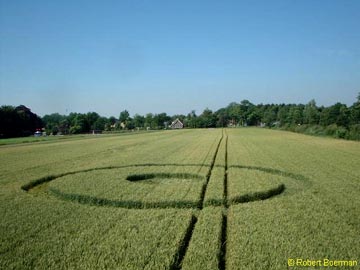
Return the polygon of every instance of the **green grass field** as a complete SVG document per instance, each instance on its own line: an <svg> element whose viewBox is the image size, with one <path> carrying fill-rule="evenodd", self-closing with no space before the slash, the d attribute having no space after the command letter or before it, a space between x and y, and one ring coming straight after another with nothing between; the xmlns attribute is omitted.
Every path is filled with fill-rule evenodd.
<svg viewBox="0 0 360 270"><path fill-rule="evenodd" d="M107 136L86 136L73 139L9 144L0 146L0 269L197 269L265 269L320 269L287 264L289 259L342 261L355 260L358 266L335 266L330 269L360 269L360 143L356 142L314 137L286 132L255 128L234 129L182 130Z"/></svg>

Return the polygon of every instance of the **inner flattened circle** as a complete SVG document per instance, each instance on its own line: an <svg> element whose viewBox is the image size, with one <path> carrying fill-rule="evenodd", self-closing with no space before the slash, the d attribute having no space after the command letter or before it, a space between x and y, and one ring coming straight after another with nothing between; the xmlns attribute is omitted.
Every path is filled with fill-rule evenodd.
<svg viewBox="0 0 360 270"><path fill-rule="evenodd" d="M152 179L156 178L167 179L202 179L203 177L197 174L185 173L144 173L142 174L129 174L126 178L126 180L133 182L139 181Z"/></svg>
<svg viewBox="0 0 360 270"><path fill-rule="evenodd" d="M157 176L153 173L148 173L150 174L136 174L128 175L126 178L126 180L133 182L145 180L152 179L156 177Z"/></svg>

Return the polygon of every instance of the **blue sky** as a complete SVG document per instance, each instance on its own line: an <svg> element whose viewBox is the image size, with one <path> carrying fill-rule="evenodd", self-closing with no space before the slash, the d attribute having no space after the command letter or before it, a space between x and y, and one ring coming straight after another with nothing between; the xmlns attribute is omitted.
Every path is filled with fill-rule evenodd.
<svg viewBox="0 0 360 270"><path fill-rule="evenodd" d="M95 111L104 116L117 115L126 108L131 114L151 112L155 113L186 114L194 109L199 113L207 107L215 111L231 102L247 99L254 103L305 103L314 98L318 105L331 105L339 101L350 105L355 101L360 88L360 0L334 1L321 0L281 1L79 1L18 1L0 0L0 104L20 105L24 104L40 115L55 112L63 113Z"/></svg>

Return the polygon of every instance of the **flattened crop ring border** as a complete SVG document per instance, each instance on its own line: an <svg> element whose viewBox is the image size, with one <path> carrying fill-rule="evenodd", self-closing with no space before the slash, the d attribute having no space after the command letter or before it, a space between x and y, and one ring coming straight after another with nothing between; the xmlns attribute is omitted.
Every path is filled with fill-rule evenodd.
<svg viewBox="0 0 360 270"><path fill-rule="evenodd" d="M145 202L137 200L112 200L104 198L98 198L94 196L79 194L65 193L52 187L50 190L52 194L61 199L65 200L74 201L83 204L87 204L99 206L108 206L132 209L166 208L202 208L197 201L171 201ZM116 166L106 166L74 171L53 175L46 176L29 182L20 188L26 192L36 187L64 176L93 171L104 170L118 169L134 167L149 167L156 166L160 167L165 166L179 166L183 167L190 166L203 166L203 164L174 164L170 163L166 164L144 163L146 164L136 164ZM251 193L245 194L227 201L212 201L206 206L220 206L226 204L229 206L232 205L268 199L283 193L286 188L284 183L280 183L279 185L270 189L255 193ZM140 181L157 177L168 178L174 177L175 178L183 177L187 179L201 179L206 177L198 174L183 173L177 173L173 174L169 173L152 173L148 174L132 174L125 178L129 181ZM311 181L302 175L279 170L271 168L251 166L233 165L228 167L230 168L247 169L265 172L270 174L284 176L304 182L308 186ZM222 167L221 165L215 165L215 167Z"/></svg>

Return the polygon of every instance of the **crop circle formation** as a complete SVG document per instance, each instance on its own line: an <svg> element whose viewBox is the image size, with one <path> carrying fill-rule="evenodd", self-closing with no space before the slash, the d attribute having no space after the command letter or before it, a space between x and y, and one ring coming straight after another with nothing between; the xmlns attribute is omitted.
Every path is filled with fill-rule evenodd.
<svg viewBox="0 0 360 270"><path fill-rule="evenodd" d="M186 166L173 164L169 165L165 164L137 164L133 165L105 167L70 172L58 175L50 176L46 177L30 182L22 187L23 190L28 191L45 184L48 188L40 190L50 193L60 199L73 201L78 203L102 206L110 206L128 208L197 208L201 207L203 198L199 199L199 195L205 189L209 179L206 179L206 175L195 174L186 172ZM281 194L287 188L285 183L280 181L267 186L262 190L246 192L215 204L216 205L226 204L230 205L255 201L268 199ZM285 178L291 181L306 183L306 178L302 176L274 169L258 167L240 166L233 166L228 169L245 170L259 172L272 176L277 176L282 180Z"/></svg>

